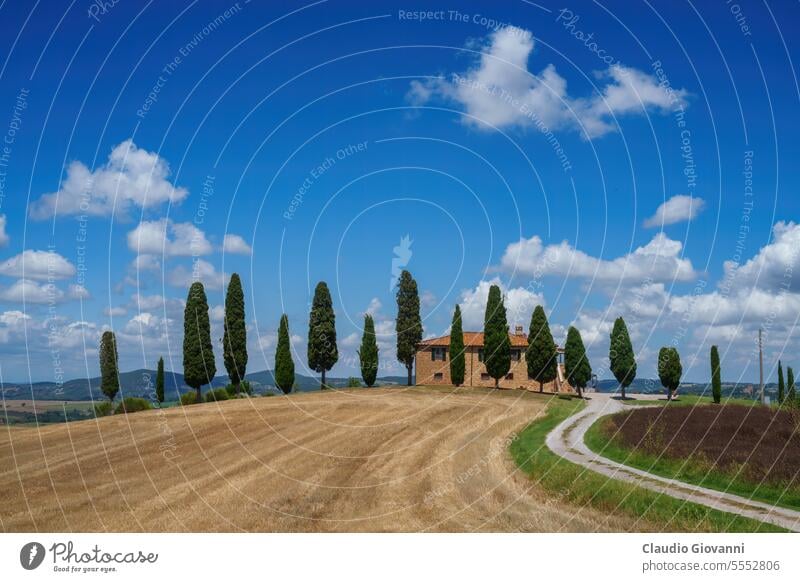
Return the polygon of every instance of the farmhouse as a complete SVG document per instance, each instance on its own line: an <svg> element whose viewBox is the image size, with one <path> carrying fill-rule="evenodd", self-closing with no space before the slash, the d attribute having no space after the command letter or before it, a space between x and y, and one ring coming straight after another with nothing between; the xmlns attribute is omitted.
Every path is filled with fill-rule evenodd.
<svg viewBox="0 0 800 582"><path fill-rule="evenodd" d="M450 335L424 340L417 345L416 358L416 385L452 385L450 374L450 355L449 351ZM500 388L539 391L539 383L528 376L527 363L525 357L525 352L528 346L528 337L523 331L523 327L518 325L513 333L509 333L511 344L511 366L509 372L499 383ZM494 379L487 373L483 360L484 336L483 332L464 332L465 356L465 386L486 387L494 387ZM557 347L558 356L557 377L553 382L543 384L544 391L554 393L571 393L575 391L564 378L563 348Z"/></svg>

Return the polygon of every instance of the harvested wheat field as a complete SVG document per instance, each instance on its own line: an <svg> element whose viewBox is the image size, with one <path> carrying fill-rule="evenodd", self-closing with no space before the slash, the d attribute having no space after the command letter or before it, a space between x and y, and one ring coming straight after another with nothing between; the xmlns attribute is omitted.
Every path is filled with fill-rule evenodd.
<svg viewBox="0 0 800 582"><path fill-rule="evenodd" d="M560 503L515 468L508 454L508 438L546 408L547 397L514 391L396 388L317 392L281 397L248 399L143 412L94 420L36 428L9 428L0 433L0 527L6 531L588 531L626 529L626 520Z"/></svg>

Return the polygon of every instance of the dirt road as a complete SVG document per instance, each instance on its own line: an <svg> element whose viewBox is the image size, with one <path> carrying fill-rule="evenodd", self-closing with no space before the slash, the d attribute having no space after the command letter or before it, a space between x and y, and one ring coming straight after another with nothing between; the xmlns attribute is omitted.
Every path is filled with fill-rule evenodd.
<svg viewBox="0 0 800 582"><path fill-rule="evenodd" d="M663 477L621 464L598 455L589 449L584 442L586 432L600 417L624 410L624 405L607 394L592 393L589 398L587 407L578 414L571 416L555 428L547 437L547 445L552 451L568 460L609 477L632 483L650 490L684 500L779 526L794 531L800 531L800 512L777 506ZM647 398L637 394L638 399Z"/></svg>
<svg viewBox="0 0 800 582"><path fill-rule="evenodd" d="M516 470L507 452L508 438L544 409L548 398L518 391L409 389L392 388L299 394L286 397L259 398L147 412L40 428L0 428L0 530L11 531L584 531L628 529L633 522L584 509L580 511L553 498Z"/></svg>

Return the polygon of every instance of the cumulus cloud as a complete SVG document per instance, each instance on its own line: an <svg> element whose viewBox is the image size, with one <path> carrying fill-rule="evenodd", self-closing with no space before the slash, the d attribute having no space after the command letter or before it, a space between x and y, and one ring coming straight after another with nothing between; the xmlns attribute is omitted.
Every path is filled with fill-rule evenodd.
<svg viewBox="0 0 800 582"><path fill-rule="evenodd" d="M664 226L686 221L690 221L697 217L705 207L706 203L703 199L687 195L675 195L660 205L657 209L654 215L645 220L644 226L648 228Z"/></svg>
<svg viewBox="0 0 800 582"><path fill-rule="evenodd" d="M671 107L686 106L687 91L683 90L667 92L652 75L617 64L596 76L603 85L592 97L575 98L569 95L566 81L551 63L538 73L528 71L528 62L535 45L531 32L509 25L492 33L483 44L480 59L467 72L425 82L413 81L407 97L414 104L421 105L436 97L456 102L471 116L464 118L464 122L480 129L489 129L490 125L502 128L513 126L546 128L551 130L568 129L578 130L584 138L596 138L616 129L615 116L631 114L645 114L649 111L667 112Z"/></svg>
<svg viewBox="0 0 800 582"><path fill-rule="evenodd" d="M104 315L109 316L115 316L113 317L123 316L127 314L127 308L120 306L116 306L114 307L106 307L104 310Z"/></svg>
<svg viewBox="0 0 800 582"><path fill-rule="evenodd" d="M171 257L180 256L200 256L210 254L213 249L204 232L191 223L176 223L168 219L161 219L153 221L143 221L133 230L128 233L127 242L130 250L141 255L150 255Z"/></svg>
<svg viewBox="0 0 800 582"><path fill-rule="evenodd" d="M0 247L4 247L9 244L10 238L6 232L7 219L5 215L0 215Z"/></svg>
<svg viewBox="0 0 800 582"><path fill-rule="evenodd" d="M0 274L13 277L37 280L64 279L74 276L76 272L74 265L64 257L52 251L26 250L0 264Z"/></svg>
<svg viewBox="0 0 800 582"><path fill-rule="evenodd" d="M201 281L208 289L221 289L227 278L223 273L218 272L212 264L202 259L197 259L189 270L183 264L171 270L167 277L167 281L171 286L184 288L188 289L194 281Z"/></svg>
<svg viewBox="0 0 800 582"><path fill-rule="evenodd" d="M660 232L646 245L636 248L632 253L610 260L594 257L571 246L567 241L545 246L538 235L508 245L501 260L501 267L504 271L526 275L536 278L548 275L590 279L606 283L615 283L623 281L689 281L697 276L690 260L681 257L683 248L681 242L670 239Z"/></svg>
<svg viewBox="0 0 800 582"><path fill-rule="evenodd" d="M23 337L25 327L31 320L30 316L18 310L13 310L0 313L0 343L4 344L8 343L16 338Z"/></svg>
<svg viewBox="0 0 800 582"><path fill-rule="evenodd" d="M476 287L462 292L460 302L464 331L479 331L483 329L486 306L490 287L497 284L502 292L507 313L507 320L511 329L515 325L522 325L526 330L535 306L540 304L544 305L545 301L543 296L523 287L509 288L497 276L491 280L480 281Z"/></svg>
<svg viewBox="0 0 800 582"><path fill-rule="evenodd" d="M721 284L722 289L733 286L745 288L758 287L766 289L796 292L800 291L800 277L797 273L798 259L800 255L800 225L793 223L780 221L773 226L773 238L772 242L761 248L755 256L740 266L735 261L728 261L724 262L725 278Z"/></svg>
<svg viewBox="0 0 800 582"><path fill-rule="evenodd" d="M31 204L29 213L33 219L42 220L56 215L85 214L97 216L127 216L134 207L146 209L168 202L177 203L186 198L188 191L184 188L174 186L168 179L170 172L168 163L155 153L139 148L129 139L113 148L106 163L94 171L78 160L73 162L67 167L67 174L58 192L46 194Z"/></svg>
<svg viewBox="0 0 800 582"><path fill-rule="evenodd" d="M251 247L247 243L241 236L233 234L225 234L223 241L223 252L228 253L235 254L250 255L252 251Z"/></svg>
<svg viewBox="0 0 800 582"><path fill-rule="evenodd" d="M0 300L11 303L47 304L50 303L62 303L65 299L65 292L52 283L39 283L35 281L27 279L20 279L8 287L0 290Z"/></svg>

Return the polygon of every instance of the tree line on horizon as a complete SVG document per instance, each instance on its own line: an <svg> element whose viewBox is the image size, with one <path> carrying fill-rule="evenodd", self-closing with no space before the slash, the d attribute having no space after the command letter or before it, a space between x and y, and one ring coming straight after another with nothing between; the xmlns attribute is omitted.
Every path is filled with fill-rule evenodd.
<svg viewBox="0 0 800 582"><path fill-rule="evenodd" d="M217 372L211 337L209 307L203 284L195 281L189 288L184 312L183 373L185 383L195 390L194 402L202 402L202 387L211 383ZM240 276L233 272L227 289L224 308L223 360L230 382L225 391L233 397L250 392L249 383L244 380L248 361L244 296ZM339 360L333 303L327 284L322 280L315 288L309 319L307 354L308 367L320 375L320 388L327 389L326 374ZM410 272L404 269L397 284L396 358L407 369L407 382L411 387L415 356L423 335L418 286ZM489 291L484 318L484 364L497 389L500 381L509 373L511 365L511 346L506 308L500 287L492 284ZM537 305L532 312L525 353L529 378L538 382L541 393L545 384L555 380L558 372L558 348L553 338L543 306ZM609 358L610 370L619 384L620 397L626 399L626 389L636 379L637 365L631 340L624 318L617 317L610 335ZM592 369L579 329L569 326L564 347L564 376L580 397L592 378ZM277 388L287 395L295 385L295 365L292 355L288 315L282 314L279 325L273 377ZM102 391L112 402L119 391L118 353L114 331L105 331L101 337L99 353ZM366 313L360 347L357 351L362 379L367 388L374 386L377 379L379 352L373 315ZM461 310L457 303L452 318L449 347L451 383L458 388L465 382L465 349ZM659 350L657 368L660 381L671 401L681 381L682 367L676 347L663 347ZM796 392L793 369L787 367L787 381L784 382L782 363L778 364L778 403L800 404ZM715 404L721 401L721 375L718 347L713 345L710 352L712 397ZM155 396L159 404L164 402L164 362L161 356L157 365ZM206 397L216 400L228 397L213 391Z"/></svg>

